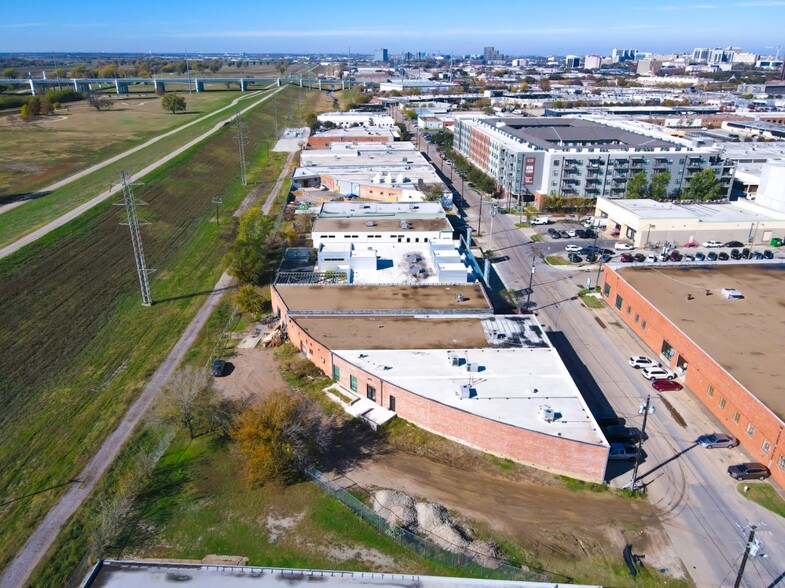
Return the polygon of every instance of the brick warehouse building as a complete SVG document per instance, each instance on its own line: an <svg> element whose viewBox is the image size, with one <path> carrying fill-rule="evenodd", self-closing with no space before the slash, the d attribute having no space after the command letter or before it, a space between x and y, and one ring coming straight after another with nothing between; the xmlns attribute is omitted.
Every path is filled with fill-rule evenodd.
<svg viewBox="0 0 785 588"><path fill-rule="evenodd" d="M272 286L272 307L280 317L289 339L312 362L341 387L343 396L384 408L422 428L480 450L563 475L595 482L604 481L609 445L563 363L534 318L525 316L505 317L493 315L482 288L477 284L441 286L326 286L281 284Z"/></svg>
<svg viewBox="0 0 785 588"><path fill-rule="evenodd" d="M781 294L785 278L785 266L780 263L730 263L715 266L635 267L606 266L601 290L608 305L654 352L662 363L675 371L693 393L741 443L754 459L768 465L775 480L785 486L785 439L782 434L785 427L785 365L781 356L781 337L785 320L785 299ZM722 288L735 288L745 296L740 300L727 299L722 294Z"/></svg>

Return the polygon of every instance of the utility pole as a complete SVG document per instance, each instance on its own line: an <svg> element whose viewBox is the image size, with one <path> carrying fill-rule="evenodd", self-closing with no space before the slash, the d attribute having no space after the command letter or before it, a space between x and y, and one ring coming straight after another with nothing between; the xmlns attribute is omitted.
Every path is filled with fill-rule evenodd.
<svg viewBox="0 0 785 588"><path fill-rule="evenodd" d="M533 282L533 278L535 271L536 253L532 253L532 262L530 276L529 284L527 289L526 310L528 311L530 303L530 299L532 292Z"/></svg>
<svg viewBox="0 0 785 588"><path fill-rule="evenodd" d="M221 203L222 205L223 200L222 196L218 195L220 196L215 196L212 198L212 202L216 207L216 224L219 225L219 210Z"/></svg>
<svg viewBox="0 0 785 588"><path fill-rule="evenodd" d="M244 146L245 137L242 122L241 114L238 107L238 111L235 118L237 133L235 137L238 143L238 148L240 164L240 168L241 182L244 187L248 184L246 172L245 145Z"/></svg>
<svg viewBox="0 0 785 588"><path fill-rule="evenodd" d="M489 250L493 252L493 233L494 219L498 213L498 208L495 204L491 204L490 213L491 218L489 240Z"/></svg>
<svg viewBox="0 0 785 588"><path fill-rule="evenodd" d="M755 535L757 527L754 525L752 525L741 563L739 569L734 586L734 588L739 588L741 584L742 579L746 564L749 557L754 544Z"/></svg>
<svg viewBox="0 0 785 588"><path fill-rule="evenodd" d="M192 84L191 80L189 64L188 57L188 51L186 47L185 57L185 61L187 72L188 79L189 93L190 95L192 92Z"/></svg>
<svg viewBox="0 0 785 588"><path fill-rule="evenodd" d="M642 407L643 413L643 421L640 435L637 446L637 452L630 487L631 491L635 492L637 489L637 475L642 453L642 445L646 427L648 414L649 414L651 407L650 395L647 395L646 402Z"/></svg>
<svg viewBox="0 0 785 588"><path fill-rule="evenodd" d="M126 171L121 173L123 188L123 201L117 204L125 207L127 215L127 221L119 224L129 226L134 252L136 266L142 297L142 306L152 306L153 302L150 289L148 275L154 271L146 266L140 231L140 224L150 224L145 222L140 222L137 215L136 208L137 202L133 194L133 184L129 183ZM143 201L138 204L145 204Z"/></svg>

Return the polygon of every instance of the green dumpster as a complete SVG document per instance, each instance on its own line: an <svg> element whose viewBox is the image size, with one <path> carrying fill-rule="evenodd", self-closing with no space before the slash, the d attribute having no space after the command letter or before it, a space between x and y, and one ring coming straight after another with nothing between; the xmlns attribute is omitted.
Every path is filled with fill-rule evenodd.
<svg viewBox="0 0 785 588"><path fill-rule="evenodd" d="M784 239L775 237L770 240L770 246L777 247L781 247L783 244L783 240Z"/></svg>

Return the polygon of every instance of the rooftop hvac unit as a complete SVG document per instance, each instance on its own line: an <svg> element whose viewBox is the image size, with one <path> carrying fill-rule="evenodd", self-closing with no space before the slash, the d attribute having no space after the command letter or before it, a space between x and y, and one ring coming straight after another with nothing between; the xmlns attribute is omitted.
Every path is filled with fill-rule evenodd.
<svg viewBox="0 0 785 588"><path fill-rule="evenodd" d="M546 405L542 405L539 407L539 411L538 415L540 419L546 422L551 423L556 419L555 412L550 406Z"/></svg>
<svg viewBox="0 0 785 588"><path fill-rule="evenodd" d="M460 303L465 301L465 297L463 294L459 293L455 296L456 303Z"/></svg>
<svg viewBox="0 0 785 588"><path fill-rule="evenodd" d="M369 220L370 221L366 221L365 226L368 227L374 227L375 225L375 223L374 222Z"/></svg>
<svg viewBox="0 0 785 588"><path fill-rule="evenodd" d="M472 372L479 372L479 363L475 362L467 362L467 371Z"/></svg>
<svg viewBox="0 0 785 588"><path fill-rule="evenodd" d="M459 395L462 400L463 399L470 399L471 397L471 386L468 384L464 384L460 386Z"/></svg>
<svg viewBox="0 0 785 588"><path fill-rule="evenodd" d="M409 229L410 227L408 222L404 220L400 221L400 228L403 229Z"/></svg>

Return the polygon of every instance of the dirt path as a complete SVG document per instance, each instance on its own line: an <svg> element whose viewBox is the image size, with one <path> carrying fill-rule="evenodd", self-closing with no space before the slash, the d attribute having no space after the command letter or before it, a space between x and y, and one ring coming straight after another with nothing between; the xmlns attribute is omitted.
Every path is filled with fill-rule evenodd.
<svg viewBox="0 0 785 588"><path fill-rule="evenodd" d="M355 483L367 489L389 488L405 492L415 497L439 502L469 518L488 523L490 527L515 538L519 544L539 557L582 558L593 553L619 558L626 541L634 542L637 552L646 552L647 563L676 572L681 566L660 525L658 510L645 501L620 499L610 495L571 491L564 488L508 479L485 472L462 470L395 450L381 453L372 459L361 462L337 479L344 487ZM637 530L645 528L645 536Z"/></svg>
<svg viewBox="0 0 785 588"><path fill-rule="evenodd" d="M265 215L269 215L269 212L275 200L276 195L278 194L285 180L289 173L292 162L294 158L299 151L293 151L295 152L290 152L278 178L272 188L262 207L262 210Z"/></svg>
<svg viewBox="0 0 785 588"><path fill-rule="evenodd" d="M257 92L239 97L226 106L174 129L153 138L142 144L121 153L113 157L98 163L88 168L43 188L29 195L25 198L6 204L0 205L0 214L13 209L33 199L36 195L50 193L66 185L113 163L147 147L165 138L175 134L189 127L199 123L214 115L234 107L239 101L252 98ZM58 120L65 120L64 116Z"/></svg>
<svg viewBox="0 0 785 588"><path fill-rule="evenodd" d="M0 249L0 259L7 257L20 249L52 231L69 222L91 208L122 190L122 185L118 184L91 199L40 228L22 237L16 241ZM138 180L166 163L188 149L212 135L234 119L238 114L234 114L229 118L219 122L208 131L129 177L129 181L133 182ZM243 114L267 100L286 87L282 87L268 94L263 98L244 108L239 114Z"/></svg>
<svg viewBox="0 0 785 588"><path fill-rule="evenodd" d="M136 426L193 344L197 336L219 303L223 293L232 284L232 277L224 273L192 321L149 381L116 428L77 477L81 483L70 488L49 512L8 566L0 579L0 588L16 588L24 585L33 571L45 556L65 524L82 504L128 440Z"/></svg>

